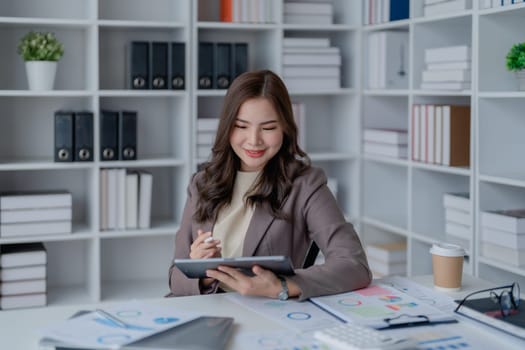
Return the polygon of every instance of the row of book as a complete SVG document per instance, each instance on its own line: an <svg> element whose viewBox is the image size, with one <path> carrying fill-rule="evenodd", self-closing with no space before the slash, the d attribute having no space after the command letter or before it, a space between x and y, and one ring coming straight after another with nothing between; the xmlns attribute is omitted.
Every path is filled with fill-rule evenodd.
<svg viewBox="0 0 525 350"><path fill-rule="evenodd" d="M285 37L283 40L283 79L289 90L308 90L331 89L337 89L341 87L341 69L342 59L339 47L331 46L329 38L323 38Z"/></svg>
<svg viewBox="0 0 525 350"><path fill-rule="evenodd" d="M481 212L481 255L514 266L521 266L525 265L525 208L518 208L516 209L511 209L489 210Z"/></svg>
<svg viewBox="0 0 525 350"><path fill-rule="evenodd" d="M326 25L333 24L333 13L334 11L332 2L308 2L288 1L283 3L283 23L288 24Z"/></svg>
<svg viewBox="0 0 525 350"><path fill-rule="evenodd" d="M203 42L199 42L198 53L198 89L227 89L235 78L239 75L248 70L248 43L240 42Z"/></svg>
<svg viewBox="0 0 525 350"><path fill-rule="evenodd" d="M186 76L185 71L186 67L185 46L185 42L166 42L132 41L128 44L127 65L127 85L128 89L152 89L156 90L161 89L170 89L181 90L185 89L186 83L185 84Z"/></svg>
<svg viewBox="0 0 525 350"><path fill-rule="evenodd" d="M371 89L404 89L408 88L408 55L409 37L407 31L390 30L384 31L371 32L368 36L368 44L367 53L368 57L367 68L367 86Z"/></svg>
<svg viewBox="0 0 525 350"><path fill-rule="evenodd" d="M401 129L371 128L366 128L363 132L363 153L369 155L374 155L397 158L407 158L408 154L408 134L407 130Z"/></svg>
<svg viewBox="0 0 525 350"><path fill-rule="evenodd" d="M59 110L54 113L54 162L80 162L93 161L93 127L94 129L93 113L89 111L85 111Z"/></svg>
<svg viewBox="0 0 525 350"><path fill-rule="evenodd" d="M523 0L480 0L480 4L479 5L481 9L483 9L495 7L499 7L512 5L522 3L525 1Z"/></svg>
<svg viewBox="0 0 525 350"><path fill-rule="evenodd" d="M469 166L470 162L470 106L452 105L416 104L412 105L411 126L411 130L412 159L415 161L448 166Z"/></svg>
<svg viewBox="0 0 525 350"><path fill-rule="evenodd" d="M85 111L59 110L54 113L54 162L93 161L94 157L93 153L94 149L94 123L93 112ZM137 111L129 111L101 110L100 115L100 160L104 161L123 160L137 160Z"/></svg>
<svg viewBox="0 0 525 350"><path fill-rule="evenodd" d="M459 245L468 251L473 237L471 206L470 194L467 192L452 192L443 194L443 203L445 215L445 234L447 242Z"/></svg>
<svg viewBox="0 0 525 350"><path fill-rule="evenodd" d="M409 10L410 0L363 0L363 24L367 25L371 25L406 19L409 19Z"/></svg>
<svg viewBox="0 0 525 350"><path fill-rule="evenodd" d="M406 275L407 271L407 248L406 241L396 241L398 242L381 243L367 244L366 249L368 262L374 278L378 278L389 275Z"/></svg>
<svg viewBox="0 0 525 350"><path fill-rule="evenodd" d="M466 10L472 8L472 0L424 0L423 8L423 12L424 16L430 16L443 14L447 14L461 11Z"/></svg>
<svg viewBox="0 0 525 350"><path fill-rule="evenodd" d="M421 89L440 90L467 90L471 88L471 48L466 45L458 45L425 49L424 54L424 61L426 69L422 71Z"/></svg>
<svg viewBox="0 0 525 350"><path fill-rule="evenodd" d="M274 1L260 0L220 0L220 20L223 22L246 23L270 23L273 21Z"/></svg>
<svg viewBox="0 0 525 350"><path fill-rule="evenodd" d="M68 192L63 191L61 192L25 192L0 194L0 237L12 237L59 234L70 234L72 231L72 195Z"/></svg>
<svg viewBox="0 0 525 350"><path fill-rule="evenodd" d="M5 310L25 307L44 306L47 302L47 285L46 281L47 259L47 253L43 243L7 244L0 246L0 309Z"/></svg>
<svg viewBox="0 0 525 350"><path fill-rule="evenodd" d="M153 175L144 171L132 171L121 168L115 169L102 169L100 172L100 230L146 229L151 227L151 211L153 180Z"/></svg>

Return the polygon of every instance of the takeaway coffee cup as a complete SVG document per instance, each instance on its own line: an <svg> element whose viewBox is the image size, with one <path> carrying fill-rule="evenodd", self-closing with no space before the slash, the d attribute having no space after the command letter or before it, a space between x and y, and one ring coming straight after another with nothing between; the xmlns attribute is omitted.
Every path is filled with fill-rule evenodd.
<svg viewBox="0 0 525 350"><path fill-rule="evenodd" d="M434 286L436 289L444 291L459 291L461 286L462 278L463 263L465 251L461 246L453 244L443 243L434 243L430 250L432 257L433 276Z"/></svg>

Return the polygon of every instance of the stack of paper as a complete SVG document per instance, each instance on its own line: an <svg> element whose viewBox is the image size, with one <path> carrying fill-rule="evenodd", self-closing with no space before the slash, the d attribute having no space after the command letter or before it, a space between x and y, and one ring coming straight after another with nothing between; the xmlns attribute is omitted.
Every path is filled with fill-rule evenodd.
<svg viewBox="0 0 525 350"><path fill-rule="evenodd" d="M330 46L330 38L311 38L285 37L283 40L283 77L288 89L297 91L302 90L315 91L331 89L339 89L341 85L341 69L342 59L339 47Z"/></svg>
<svg viewBox="0 0 525 350"><path fill-rule="evenodd" d="M443 203L445 214L445 230L447 242L459 245L468 251L473 237L471 207L471 202L469 192L459 192L455 193L443 193Z"/></svg>
<svg viewBox="0 0 525 350"><path fill-rule="evenodd" d="M15 237L31 235L69 234L72 230L72 197L71 193L63 191L64 192L33 192L5 193L0 195L0 237Z"/></svg>
<svg viewBox="0 0 525 350"><path fill-rule="evenodd" d="M22 244L5 244L0 246L0 310L10 309L46 305L46 275L47 253L42 243L26 243Z"/></svg>
<svg viewBox="0 0 525 350"><path fill-rule="evenodd" d="M509 210L499 210L483 211L481 214L481 254L486 257L506 263L513 266L520 266L525 265L525 209L520 208Z"/></svg>
<svg viewBox="0 0 525 350"><path fill-rule="evenodd" d="M471 48L466 45L459 45L457 46L451 46L426 49L424 55L426 68L422 73L422 80L421 89L446 90L468 90L471 86Z"/></svg>

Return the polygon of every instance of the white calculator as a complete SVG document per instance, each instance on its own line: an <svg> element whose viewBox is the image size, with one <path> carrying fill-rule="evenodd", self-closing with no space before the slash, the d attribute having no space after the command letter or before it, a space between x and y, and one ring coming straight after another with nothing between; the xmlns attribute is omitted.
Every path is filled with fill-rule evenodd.
<svg viewBox="0 0 525 350"><path fill-rule="evenodd" d="M417 342L410 338L389 335L378 330L353 323L346 323L341 325L316 331L314 337L324 343L337 350L390 350L417 349Z"/></svg>

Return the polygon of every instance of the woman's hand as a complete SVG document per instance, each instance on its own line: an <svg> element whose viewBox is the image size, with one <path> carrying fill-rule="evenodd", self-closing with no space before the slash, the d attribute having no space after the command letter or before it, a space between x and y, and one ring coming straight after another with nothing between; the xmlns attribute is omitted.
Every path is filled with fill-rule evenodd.
<svg viewBox="0 0 525 350"><path fill-rule="evenodd" d="M214 239L208 242L205 242L206 239L212 237L211 231L205 232L199 229L198 231L198 236L195 240L190 247L190 259L204 259L217 257L221 257L221 247L218 245L222 242L218 239Z"/></svg>
<svg viewBox="0 0 525 350"><path fill-rule="evenodd" d="M251 269L255 276L251 277L246 275L238 269L226 266L220 266L215 270L207 270L207 276L218 280L243 295L263 296L272 298L276 298L281 290L281 285L280 281L272 271L263 269L262 267L256 265Z"/></svg>
<svg viewBox="0 0 525 350"><path fill-rule="evenodd" d="M195 240L190 247L190 259L203 259L210 258L221 257L221 247L218 245L222 242L217 239L210 240L209 242L205 242L205 240L213 236L211 231L205 232L199 229L197 232L198 236ZM204 287L208 287L210 285L214 282L214 278L204 278L200 280L200 284Z"/></svg>

